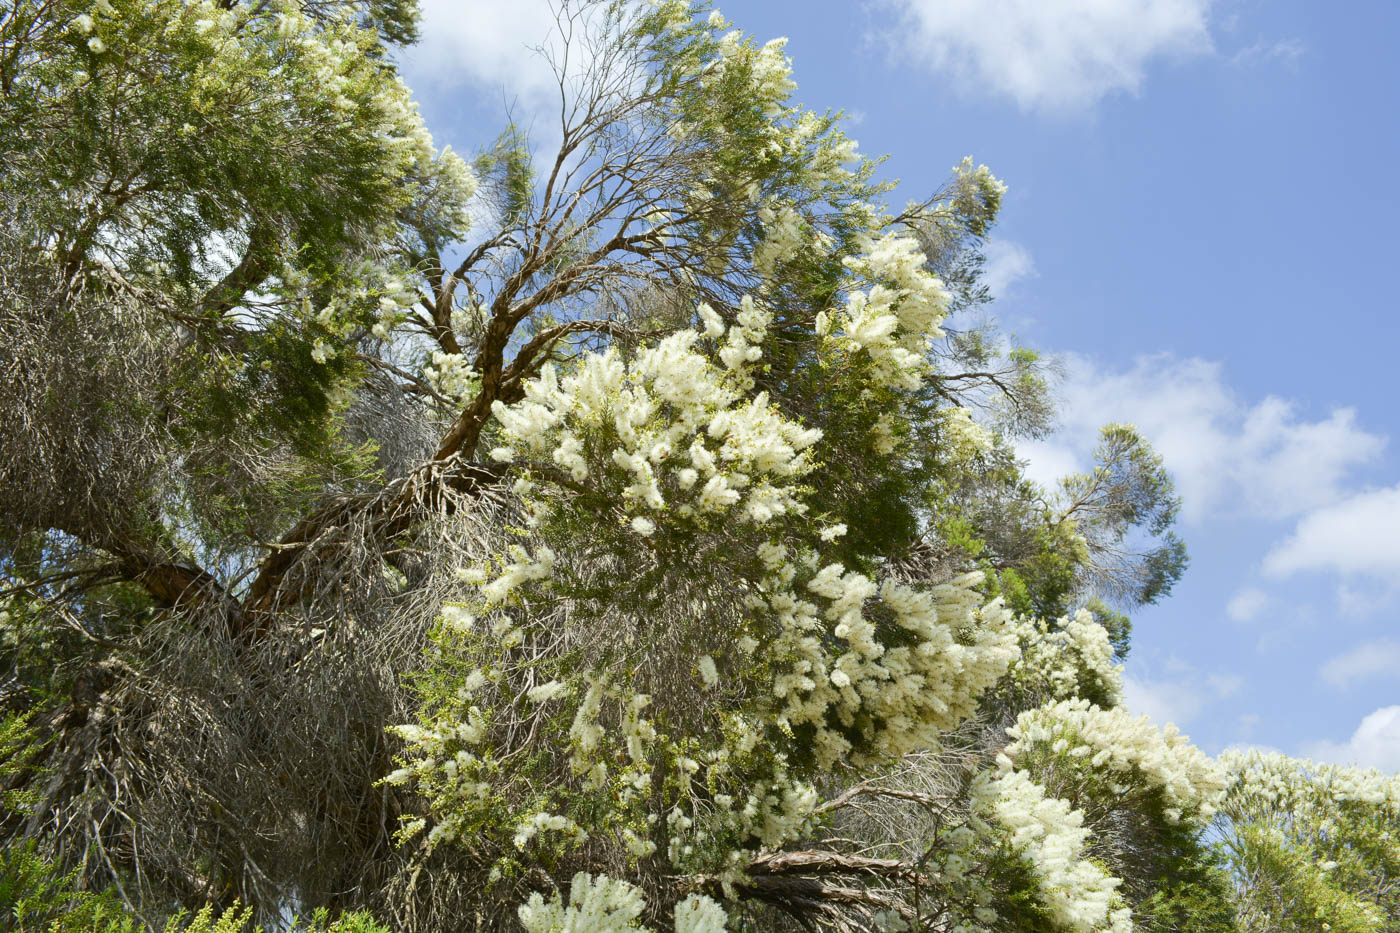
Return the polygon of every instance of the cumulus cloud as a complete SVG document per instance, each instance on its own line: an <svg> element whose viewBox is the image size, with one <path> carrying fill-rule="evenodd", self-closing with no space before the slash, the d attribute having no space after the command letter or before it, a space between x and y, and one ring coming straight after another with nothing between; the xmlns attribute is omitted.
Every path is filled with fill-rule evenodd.
<svg viewBox="0 0 1400 933"><path fill-rule="evenodd" d="M548 0L515 0L506 4L495 0L421 0L422 20L420 42L403 53L403 65L410 84L416 88L449 89L472 85L501 94L505 102L516 101L528 108L538 107L558 94L557 80L548 61L535 50L557 44L561 32Z"/></svg>
<svg viewBox="0 0 1400 933"><path fill-rule="evenodd" d="M1065 111L1088 108L1113 92L1137 92L1150 62L1208 52L1213 48L1207 24L1212 0L882 0L885 6L894 8L902 21L890 38L897 48L934 70L951 74L968 89L983 89L1011 98L1025 110Z"/></svg>
<svg viewBox="0 0 1400 933"><path fill-rule="evenodd" d="M988 239L982 248L986 260L983 272L983 282L994 297L1004 297L1016 282L1036 275L1035 263L1031 254L1023 245L1007 240L993 237Z"/></svg>
<svg viewBox="0 0 1400 933"><path fill-rule="evenodd" d="M1304 753L1313 759L1378 768L1385 772L1400 772L1400 704L1380 708L1364 717L1350 739L1343 743L1324 741L1312 743L1304 748Z"/></svg>
<svg viewBox="0 0 1400 933"><path fill-rule="evenodd" d="M1126 674L1123 681L1124 707L1136 715L1146 715L1159 727L1171 723L1183 729L1198 717L1209 702L1233 696L1244 687L1244 679L1239 675L1220 672L1206 674L1190 664L1175 660L1166 666L1169 677L1148 677L1136 672Z"/></svg>
<svg viewBox="0 0 1400 933"><path fill-rule="evenodd" d="M1323 680L1336 687L1346 687L1378 677L1400 678L1400 641L1382 638L1360 645L1354 649L1330 659L1321 667L1320 674Z"/></svg>
<svg viewBox="0 0 1400 933"><path fill-rule="evenodd" d="M1358 426L1355 410L1339 407L1320 420L1302 418L1292 402L1272 396L1252 405L1239 399L1225 381L1220 364L1198 358L1180 359L1168 355L1140 356L1129 369L1104 370L1083 356L1066 356L1066 378L1060 388L1061 428L1050 440L1021 447L1031 463L1031 476L1039 480L1073 462L1077 469L1087 469L1100 425L1116 420L1136 424L1164 459L1183 498L1183 516L1189 523L1216 516L1288 519L1343 500L1352 470L1373 460L1385 447L1385 439Z"/></svg>
<svg viewBox="0 0 1400 933"><path fill-rule="evenodd" d="M1266 575L1286 577L1300 572L1330 570L1343 574L1366 575L1400 584L1400 514L1400 485L1390 488L1362 492L1311 512L1300 520L1292 533L1269 552L1262 567Z"/></svg>
<svg viewBox="0 0 1400 933"><path fill-rule="evenodd" d="M1240 590L1231 598L1226 607L1226 613L1233 621L1248 622L1256 618L1268 604L1269 600L1267 594L1255 587L1245 587Z"/></svg>
<svg viewBox="0 0 1400 933"><path fill-rule="evenodd" d="M1198 716L1204 706L1204 698L1196 685L1182 681L1144 679L1125 675L1123 683L1123 700L1125 708L1135 715L1147 715L1150 720L1159 727L1171 723L1183 728Z"/></svg>

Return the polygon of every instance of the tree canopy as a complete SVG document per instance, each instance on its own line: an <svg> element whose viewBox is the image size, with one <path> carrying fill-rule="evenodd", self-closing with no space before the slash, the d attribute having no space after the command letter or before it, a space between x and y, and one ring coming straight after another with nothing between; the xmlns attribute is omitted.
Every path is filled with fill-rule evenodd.
<svg viewBox="0 0 1400 933"><path fill-rule="evenodd" d="M1092 468L1046 489L1029 479L1014 446L1054 425L1053 366L990 324L981 250L1006 190L988 168L964 159L941 189L904 201L842 129L842 114L799 106L783 40L757 41L709 8L686 0L558 2L553 152L511 122L468 157L435 147L393 62L418 29L413 1L0 0L0 791L0 906L23 929L243 930L251 924L313 930L733 931L1219 931L1400 929L1400 778L1250 752L1211 759L1177 732L1122 708L1133 609L1165 599L1188 565L1171 476L1135 427L1105 425Z"/></svg>

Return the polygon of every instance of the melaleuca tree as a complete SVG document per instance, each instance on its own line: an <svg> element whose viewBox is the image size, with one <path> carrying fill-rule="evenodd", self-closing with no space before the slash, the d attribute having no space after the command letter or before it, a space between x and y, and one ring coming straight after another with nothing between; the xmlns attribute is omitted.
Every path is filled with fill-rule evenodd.
<svg viewBox="0 0 1400 933"><path fill-rule="evenodd" d="M1396 930L1400 918L1400 778L1370 769L1333 765L1262 752L1228 752L1222 759L1230 779L1220 822L1242 930Z"/></svg>
<svg viewBox="0 0 1400 933"><path fill-rule="evenodd" d="M409 222L464 225L471 174L455 156L435 151L375 32L356 24L390 6L141 2L17 2L0 7L0 167L0 564L3 569L8 705L30 709L45 750L30 767L33 811L3 819L8 839L36 839L62 872L82 865L83 884L115 884L154 918L178 905L240 899L275 917L297 889L315 903L353 885L354 857L339 865L317 827L353 825L384 741L380 716L357 717L354 697L374 696L375 679L341 661L303 663L311 627L250 612L244 580L282 530L333 496L382 487L385 472L428 446L397 387L364 354L373 326L414 300L401 249ZM340 684L350 695L335 719L314 711ZM282 832L290 824L308 828L297 844Z"/></svg>
<svg viewBox="0 0 1400 933"><path fill-rule="evenodd" d="M34 732L3 755L16 804L0 823L25 877L48 876L158 927L181 909L250 907L269 924L296 910L367 908L398 929L675 930L1220 930L1233 921L1222 870L1203 840L1226 779L1181 737L1123 713L1118 662L1127 646L1126 610L1164 595L1184 567L1171 483L1147 444L1128 427L1109 427L1095 469L1047 492L1023 478L1013 441L1046 430L1053 416L1045 365L979 320L981 248L1004 190L987 169L965 160L942 190L900 208L833 114L800 108L782 42L756 43L713 12L683 2L559 4L557 149L545 158L513 124L467 161L433 148L392 65L391 44L413 38L413 3L25 2L6 5L0 44L3 263L0 267L0 550L6 702Z"/></svg>

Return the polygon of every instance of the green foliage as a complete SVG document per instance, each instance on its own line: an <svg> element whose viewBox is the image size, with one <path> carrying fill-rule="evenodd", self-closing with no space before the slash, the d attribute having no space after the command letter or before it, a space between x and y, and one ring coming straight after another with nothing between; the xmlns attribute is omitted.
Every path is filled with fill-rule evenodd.
<svg viewBox="0 0 1400 933"><path fill-rule="evenodd" d="M535 171L531 161L528 138L518 126L510 124L487 150L476 157L472 165L476 174L481 180L481 190L495 205L500 214L500 222L504 227L516 226L523 221L534 200Z"/></svg>
<svg viewBox="0 0 1400 933"><path fill-rule="evenodd" d="M97 893L81 889L79 868L65 874L28 844L0 849L0 915L5 929L20 933L136 933L154 928L169 933L263 933L263 928L253 925L251 910L235 905L223 911L207 906L192 915L177 915L162 926L131 910L115 887ZM306 920L294 922L285 933L389 933L366 912L345 913L334 918L322 909Z"/></svg>
<svg viewBox="0 0 1400 933"><path fill-rule="evenodd" d="M1162 874L1150 880L1152 892L1134 906L1135 922L1144 933L1238 933L1239 929L1233 902L1230 877L1223 864L1223 859L1197 839L1186 839L1178 851L1161 853Z"/></svg>
<svg viewBox="0 0 1400 933"><path fill-rule="evenodd" d="M1089 576L1096 590L1113 599L1132 605L1151 604L1165 596L1187 567L1185 544L1171 531L1180 510L1180 500L1161 459L1134 427L1120 423L1103 427L1094 466L1090 473L1070 476L1061 481L1062 508L1059 520L1083 537L1089 552ZM1124 546L1135 530L1150 541L1150 546L1123 557Z"/></svg>
<svg viewBox="0 0 1400 933"><path fill-rule="evenodd" d="M1306 850L1289 844L1283 835L1266 826L1242 825L1235 828L1234 845L1239 854L1235 870L1245 882L1241 912L1246 930L1276 933L1314 933L1319 930L1328 930L1332 933L1368 933L1378 928L1377 919L1383 915L1381 906L1347 888L1342 880L1321 869Z"/></svg>
<svg viewBox="0 0 1400 933"><path fill-rule="evenodd" d="M0 916L5 918L7 928L22 933L136 933L142 926L137 918L128 911L115 890L96 893L81 890L78 886L79 869L64 874L35 852L32 846L17 846L0 849Z"/></svg>
<svg viewBox="0 0 1400 933"><path fill-rule="evenodd" d="M23 817L37 798L36 780L32 769L43 746L31 724L31 713L7 713L0 721L0 820L7 821L17 816ZM4 621L8 625L16 621L12 618Z"/></svg>

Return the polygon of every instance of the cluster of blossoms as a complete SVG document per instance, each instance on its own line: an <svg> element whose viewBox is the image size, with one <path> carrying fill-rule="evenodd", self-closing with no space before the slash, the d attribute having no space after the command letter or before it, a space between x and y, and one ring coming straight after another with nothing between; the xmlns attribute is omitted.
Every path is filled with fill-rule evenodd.
<svg viewBox="0 0 1400 933"><path fill-rule="evenodd" d="M917 389L929 370L929 354L933 340L942 335L940 325L947 312L949 296L939 279L926 270L926 259L916 238L887 232L878 238L864 237L859 246L859 254L842 260L858 285L834 318L821 314L816 327L840 349L852 354L864 351L872 362L871 382L875 385L909 391Z"/></svg>
<svg viewBox="0 0 1400 933"><path fill-rule="evenodd" d="M995 177L986 165L973 166L972 156L967 156L953 170L954 184L949 201L941 203L937 209L947 211L964 218L975 218L994 216L1006 189L1005 184Z"/></svg>
<svg viewBox="0 0 1400 933"><path fill-rule="evenodd" d="M975 572L925 592L890 581L881 584L831 563L807 575L800 587L793 587L800 565L791 564L780 545L762 554L772 573L762 581L756 607L767 609L778 626L767 650L780 662L773 689L781 704L775 712L778 725L785 730L806 727L814 731L812 746L818 767L827 768L848 761L860 765L934 745L939 734L973 713L979 696L1002 676L1018 652L1007 626L1011 615L997 601L983 608L976 588L983 576Z"/></svg>
<svg viewBox="0 0 1400 933"><path fill-rule="evenodd" d="M680 68L680 76L698 75L701 91L712 99L743 101L742 107L757 119L742 128L711 121L715 112L692 114L693 119L680 119L669 128L670 135L681 141L699 132L714 132L731 141L735 132L755 134L749 141L759 152L770 146L781 146L783 130L778 118L790 112L787 102L796 87L790 61L784 53L787 39L777 38L757 47L737 29L729 30L715 39L709 38L728 24L720 11L712 11L704 26L698 30L692 20L692 11L684 0L672 0L666 3L655 3L662 30L699 32L707 38L694 47L706 53L704 58L691 58ZM760 185L755 178L743 189L750 201L758 202L760 194Z"/></svg>
<svg viewBox="0 0 1400 933"><path fill-rule="evenodd" d="M1366 769L1295 758L1273 752L1229 750L1220 756L1220 762L1229 774L1231 808L1243 810L1247 806L1252 809L1287 814L1296 813L1306 808L1354 803L1376 808L1394 819L1400 819L1400 775L1383 773L1375 769Z"/></svg>
<svg viewBox="0 0 1400 933"><path fill-rule="evenodd" d="M1131 910L1123 906L1116 890L1120 882L1082 854L1089 834L1083 826L1083 815L1063 800L1050 796L1024 772L1010 769L999 774L983 771L972 785L974 824L981 836L1004 835L1007 845L1024 859L1036 878L1040 900L1061 928L1081 933L1129 933L1132 929ZM978 927L968 924L969 933Z"/></svg>
<svg viewBox="0 0 1400 933"><path fill-rule="evenodd" d="M994 445L994 439L992 433L973 419L972 412L967 408L959 406L951 406L938 411L939 440L942 446L948 449L950 459L969 459L992 449Z"/></svg>
<svg viewBox="0 0 1400 933"><path fill-rule="evenodd" d="M1159 731L1145 715L1135 717L1120 708L1104 710L1084 699L1071 699L1023 712L1007 733L1013 740L1004 750L1004 768L1053 767L1058 773L1075 772L1091 783L1104 774L1114 795L1143 791L1160 793L1168 823L1188 822L1202 826L1214 816L1224 798L1226 781L1223 771L1172 724Z"/></svg>
<svg viewBox="0 0 1400 933"><path fill-rule="evenodd" d="M1106 629L1086 610L1081 609L1071 618L1059 620L1054 626L1044 621L1025 618L1016 620L1014 627L1020 649L1020 657L1010 670L1010 682L1023 693L1053 698L1089 697L1106 706L1121 702L1123 665L1115 663L1115 651Z"/></svg>
<svg viewBox="0 0 1400 933"><path fill-rule="evenodd" d="M489 753L483 754L482 745L488 725L480 707L472 705L463 714L450 719L442 718L426 725L400 725L393 730L413 753L410 766L393 771L385 779L385 784L400 785L414 782L422 792L430 796L437 819L427 839L429 846L457 839L469 831L477 814L496 799L491 781L493 766ZM414 836L427 827L426 819L408 821L401 830L402 839Z"/></svg>
<svg viewBox="0 0 1400 933"><path fill-rule="evenodd" d="M783 112L785 103L797 86L792 77L791 60L783 53L788 41L784 38L775 38L756 49L744 37L742 31L735 29L724 34L718 42L717 56L704 76L704 83L713 84L722 81L731 69L739 68L744 69L748 84L748 99L755 101L765 117L775 117ZM722 22L722 17L712 17L711 24Z"/></svg>
<svg viewBox="0 0 1400 933"><path fill-rule="evenodd" d="M804 229L804 218L796 208L789 204L764 204L757 212L758 219L764 224L764 239L754 248L753 263L755 271L764 276L769 276L777 265L790 259L811 243Z"/></svg>
<svg viewBox="0 0 1400 933"><path fill-rule="evenodd" d="M1002 676L1017 653L1008 612L998 604L979 609L981 574L971 574L925 592L889 581L879 584L838 564L821 565L816 551L769 541L756 552L766 571L745 604L765 638L765 667L774 670L775 721L781 730L813 729L812 746L818 767L899 754L931 745L938 734L972 713L979 695ZM745 401L727 385L725 374L692 349L700 335L683 330L639 355L629 368L613 350L590 358L561 383L550 370L528 386L525 402L496 408L508 446L494 452L502 460L524 455L557 465L576 483L591 483L619 504L640 536L654 534L653 516L685 521L709 516L760 524L786 513L800 514L806 510L792 481L811 469L804 452L819 437L768 408L764 394ZM493 605L531 575L518 561L484 587ZM884 638L872 616L890 627ZM898 648L885 640L897 632Z"/></svg>
<svg viewBox="0 0 1400 933"><path fill-rule="evenodd" d="M646 907L645 899L637 888L625 882L602 875L595 876L580 872L572 880L567 905L557 897L547 901L538 892L519 908L518 915L527 933L620 933L648 930L638 922ZM675 906L674 933L722 933L726 929L727 917L722 907L704 895L690 895Z"/></svg>
<svg viewBox="0 0 1400 933"><path fill-rule="evenodd" d="M107 44L98 28L106 19L118 17L118 12L108 0L96 0L92 7L98 18L94 17L93 13L85 12L74 18L73 26L82 35L87 36L86 45L94 54L100 55L107 51ZM79 83L85 83L87 76L84 72Z"/></svg>
<svg viewBox="0 0 1400 933"><path fill-rule="evenodd" d="M314 276L290 263L285 263L280 271L281 289L290 295L301 295L301 319L315 336L311 355L314 362L323 365L334 359L348 346L358 339L367 325L373 338L388 341L393 330L406 318L405 309L412 306L416 298L405 286L400 274L375 262L365 261L350 269L337 270L335 283L328 283L324 277ZM334 287L340 293L318 309L314 308L309 295L324 291ZM451 387L458 387L450 375L441 380ZM430 367L426 377L438 388ZM228 313L234 317L243 312L236 308Z"/></svg>
<svg viewBox="0 0 1400 933"><path fill-rule="evenodd" d="M457 404L464 404L476 395L479 387L479 378L464 355L434 351L431 354L431 361L423 367L424 377L438 394Z"/></svg>
<svg viewBox="0 0 1400 933"><path fill-rule="evenodd" d="M762 344L772 319L771 315L767 310L756 304L752 296L745 295L741 300L735 323L726 330L720 316L707 304L700 305L698 312L705 326L705 336L713 339L726 338L718 354L725 367L739 375L735 382L743 388L749 388L750 382L745 376L752 365L762 358Z"/></svg>
<svg viewBox="0 0 1400 933"><path fill-rule="evenodd" d="M1366 851L1389 850L1394 864L1400 863L1400 776L1375 770L1293 758L1275 752L1227 751L1219 759L1228 776L1228 790L1220 811L1235 824L1251 824L1273 832L1314 855L1323 871L1336 867L1335 858L1350 862Z"/></svg>
<svg viewBox="0 0 1400 933"><path fill-rule="evenodd" d="M549 366L526 387L526 400L511 406L495 404L505 443L491 453L498 460L526 459L562 469L574 483L589 483L628 515L637 534L649 536L662 512L682 520L704 520L721 515L759 524L787 513L804 511L795 482L812 468L807 450L821 435L780 416L762 394L745 400L728 374L693 349L701 334L683 329L627 362L614 349L590 356L562 381ZM738 335L724 349L735 348ZM736 324L731 333L749 328ZM528 493L529 480L518 489Z"/></svg>

